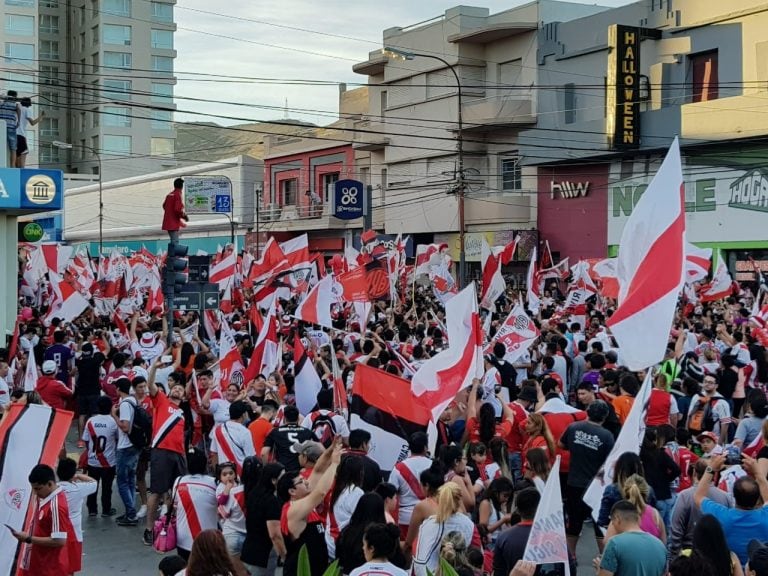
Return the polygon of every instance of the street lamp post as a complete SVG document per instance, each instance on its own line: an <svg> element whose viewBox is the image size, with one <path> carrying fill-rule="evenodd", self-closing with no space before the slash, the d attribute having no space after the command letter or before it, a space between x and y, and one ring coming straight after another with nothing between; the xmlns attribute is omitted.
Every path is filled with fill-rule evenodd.
<svg viewBox="0 0 768 576"><path fill-rule="evenodd" d="M463 288L466 280L465 271L466 262L465 249L465 182L463 138L462 91L461 80L454 66L444 59L436 55L410 52L390 47L384 47L382 53L394 59L411 60L417 58L429 58L443 63L452 73L455 79L458 91L458 117L457 150L458 160L456 190L458 201L459 238L460 248L459 271L459 286Z"/></svg>
<svg viewBox="0 0 768 576"><path fill-rule="evenodd" d="M104 206L103 201L103 169L101 156L97 149L91 147L86 145L77 145L70 143L59 141L53 141L52 143L54 147L70 150L76 147L84 149L93 153L97 159L99 172L98 176L99 194L99 211L98 215L99 223L99 237L98 241L99 247L99 263L101 263L103 248L103 210Z"/></svg>

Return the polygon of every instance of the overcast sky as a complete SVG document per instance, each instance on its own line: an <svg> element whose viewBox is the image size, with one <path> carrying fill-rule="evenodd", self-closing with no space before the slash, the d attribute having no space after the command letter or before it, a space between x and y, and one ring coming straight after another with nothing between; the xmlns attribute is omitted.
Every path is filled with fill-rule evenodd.
<svg viewBox="0 0 768 576"><path fill-rule="evenodd" d="M392 27L405 27L443 14L445 10L460 3L440 0L296 0L228 0L224 3L205 0L181 0L175 7L175 18L178 25L175 42L178 55L175 65L179 80L176 91L179 121L212 121L223 124L283 118L286 99L289 117L324 125L333 121L337 109L338 85L313 86L253 83L201 82L205 77L190 75L190 72L256 78L312 80L349 83L366 82L366 77L352 73L351 66L367 58L368 52L381 47L382 30ZM466 1L467 5L487 6L493 14L528 2L521 0L487 0L479 3ZM570 0L578 3L617 6L629 4L630 0ZM185 100L178 97L241 103L248 106L226 105ZM185 112L224 115L232 118L218 118Z"/></svg>

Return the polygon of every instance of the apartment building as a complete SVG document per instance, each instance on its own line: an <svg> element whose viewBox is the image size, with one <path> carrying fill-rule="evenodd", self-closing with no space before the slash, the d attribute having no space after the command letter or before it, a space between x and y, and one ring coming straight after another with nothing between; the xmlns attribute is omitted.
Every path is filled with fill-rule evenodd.
<svg viewBox="0 0 768 576"><path fill-rule="evenodd" d="M173 168L175 134L173 126L174 63L176 52L174 48L174 0L3 0L0 9L3 15L4 73L2 88L33 96L33 116L44 110L47 116L30 133L32 149L28 164L60 169L72 173L101 175L104 181Z"/></svg>
<svg viewBox="0 0 768 576"><path fill-rule="evenodd" d="M360 125L368 131L355 133L354 147L370 151L370 182L380 190L373 204L383 210L386 233L418 235L419 242L446 242L455 261L459 258L461 218L456 190L459 171L459 149L463 160L465 250L469 276L479 274L482 238L493 244L508 242L514 232L536 228L536 170L523 168L517 140L520 131L535 125L539 116L537 64L538 30L550 22L570 20L604 11L604 7L547 0L539 0L492 15L487 8L457 5L431 21L404 28L391 28L383 31L382 49L370 52L367 59L353 66L354 72L366 76L369 84L369 112ZM534 233L517 255L523 259L536 242Z"/></svg>

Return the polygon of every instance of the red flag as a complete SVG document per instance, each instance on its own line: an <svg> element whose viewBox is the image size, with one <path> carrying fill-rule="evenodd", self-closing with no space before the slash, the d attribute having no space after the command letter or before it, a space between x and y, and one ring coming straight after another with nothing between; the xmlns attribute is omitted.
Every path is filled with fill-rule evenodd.
<svg viewBox="0 0 768 576"><path fill-rule="evenodd" d="M545 240L545 244L541 255L541 259L539 263L539 268L542 270L550 268L554 266L554 262L548 240Z"/></svg>
<svg viewBox="0 0 768 576"><path fill-rule="evenodd" d="M65 282L53 271L49 271L49 276L54 294L54 298L49 311L44 321L47 326L56 316L66 322L70 322L76 318L89 307L88 301L69 284Z"/></svg>
<svg viewBox="0 0 768 576"><path fill-rule="evenodd" d="M314 324L318 324L327 328L332 328L332 321L330 309L334 301L333 288L333 277L329 275L324 278L314 286L306 297L296 309L294 314L297 319Z"/></svg>
<svg viewBox="0 0 768 576"><path fill-rule="evenodd" d="M115 311L112 318L113 322L122 336L127 343L130 340L129 331L127 326L120 316L118 312Z"/></svg>
<svg viewBox="0 0 768 576"><path fill-rule="evenodd" d="M716 301L730 296L733 291L733 281L729 273L721 253L716 271L711 283L702 289L701 296L701 301L704 302Z"/></svg>
<svg viewBox="0 0 768 576"><path fill-rule="evenodd" d="M366 302L370 301L368 295L368 283L366 275L366 269L363 265L336 276L335 280L334 289L336 299L341 302Z"/></svg>
<svg viewBox="0 0 768 576"><path fill-rule="evenodd" d="M234 339L234 335L223 316L219 318L221 323L220 336L219 365L220 373L220 386L222 390L226 390L230 383L238 384L239 388L243 386L243 373L245 368L241 357Z"/></svg>
<svg viewBox="0 0 768 576"><path fill-rule="evenodd" d="M277 327L277 319L275 315L275 299L273 299L261 329L258 334L250 360L244 374L244 380L246 384L250 382L260 374L268 375L276 369L277 365L277 352L278 348Z"/></svg>

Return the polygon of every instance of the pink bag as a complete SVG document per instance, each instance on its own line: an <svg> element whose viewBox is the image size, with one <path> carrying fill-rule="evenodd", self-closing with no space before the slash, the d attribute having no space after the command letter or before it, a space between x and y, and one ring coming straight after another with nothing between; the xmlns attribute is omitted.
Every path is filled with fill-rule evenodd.
<svg viewBox="0 0 768 576"><path fill-rule="evenodd" d="M176 520L175 515L168 513L155 521L153 528L153 546L156 551L160 553L164 553L172 551L176 549L177 542L176 525Z"/></svg>

